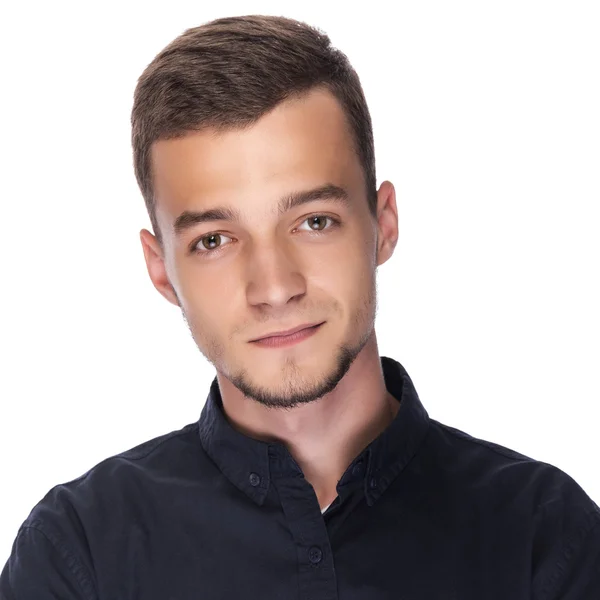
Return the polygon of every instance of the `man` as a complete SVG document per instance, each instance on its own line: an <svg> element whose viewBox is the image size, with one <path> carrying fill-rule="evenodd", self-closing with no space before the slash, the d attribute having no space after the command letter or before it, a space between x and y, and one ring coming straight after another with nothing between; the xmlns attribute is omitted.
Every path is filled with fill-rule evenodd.
<svg viewBox="0 0 600 600"><path fill-rule="evenodd" d="M220 19L184 32L153 60L138 80L131 117L135 171L155 233L139 232L149 275L158 292L180 309L198 347L217 371L198 421L101 462L76 480L54 487L34 508L20 529L0 580L2 599L185 600L196 598L325 599L370 600L397 598L585 600L600 597L600 509L573 479L559 469L429 419L406 370L397 361L379 355L375 331L377 267L391 258L399 234L394 186L385 180L377 191L371 121L359 80L343 53L332 48L325 33L285 18L251 16Z"/></svg>

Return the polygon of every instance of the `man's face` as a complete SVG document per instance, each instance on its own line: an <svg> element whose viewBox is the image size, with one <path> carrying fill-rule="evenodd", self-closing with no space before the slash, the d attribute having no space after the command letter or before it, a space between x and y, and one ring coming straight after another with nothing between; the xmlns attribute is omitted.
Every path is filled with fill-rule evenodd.
<svg viewBox="0 0 600 600"><path fill-rule="evenodd" d="M333 389L368 342L373 341L376 306L377 223L368 210L363 175L341 107L330 93L315 89L302 98L284 102L249 128L217 134L213 131L192 132L183 138L155 142L151 150L158 219L165 243L162 259L144 250L154 284L167 299L179 305L198 348L215 368L245 395L267 406L290 407L315 400ZM286 330L302 324L323 322L314 335L288 347L261 347L250 341L274 331ZM280 198L329 185L341 188L349 197L347 203L318 199L278 213ZM177 232L174 223L184 211L202 212L219 206L239 212L239 221L221 219L195 223Z"/></svg>

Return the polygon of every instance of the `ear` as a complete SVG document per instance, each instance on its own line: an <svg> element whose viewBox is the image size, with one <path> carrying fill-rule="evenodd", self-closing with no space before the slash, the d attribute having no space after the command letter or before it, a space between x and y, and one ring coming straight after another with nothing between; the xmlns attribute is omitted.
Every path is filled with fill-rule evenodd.
<svg viewBox="0 0 600 600"><path fill-rule="evenodd" d="M386 262L392 255L396 246L398 238L398 218L394 185L388 181L384 181L379 188L377 195L378 199L377 204L377 266Z"/></svg>
<svg viewBox="0 0 600 600"><path fill-rule="evenodd" d="M177 295L168 277L164 259L163 251L155 236L146 229L140 230L140 238L148 273L153 284L157 291L170 302L179 307L180 305Z"/></svg>

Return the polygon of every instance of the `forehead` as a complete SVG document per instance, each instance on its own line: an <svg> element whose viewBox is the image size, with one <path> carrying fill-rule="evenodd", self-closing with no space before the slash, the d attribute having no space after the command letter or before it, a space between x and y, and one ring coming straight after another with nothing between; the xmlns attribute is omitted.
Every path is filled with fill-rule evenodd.
<svg viewBox="0 0 600 600"><path fill-rule="evenodd" d="M301 97L284 101L248 128L216 132L212 129L188 133L184 137L154 142L151 151L154 189L159 220L170 219L179 211L194 205L198 207L212 201L223 203L257 206L257 202L276 200L284 193L330 183L349 188L362 185L362 172L345 114L337 99L328 91L316 89Z"/></svg>

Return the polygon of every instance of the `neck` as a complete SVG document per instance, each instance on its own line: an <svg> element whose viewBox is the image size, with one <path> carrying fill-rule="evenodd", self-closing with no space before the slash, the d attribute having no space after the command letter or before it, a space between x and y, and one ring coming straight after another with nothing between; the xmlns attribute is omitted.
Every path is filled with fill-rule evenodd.
<svg viewBox="0 0 600 600"><path fill-rule="evenodd" d="M396 398L387 391L375 340L366 345L333 391L315 401L295 407L291 410L272 410L243 396L224 378L219 378L224 411L231 425L247 436L264 441L276 441L284 444L304 473L304 478L312 484L322 509L337 497L336 485L351 462L368 444L387 428L396 415L400 405Z"/></svg>

